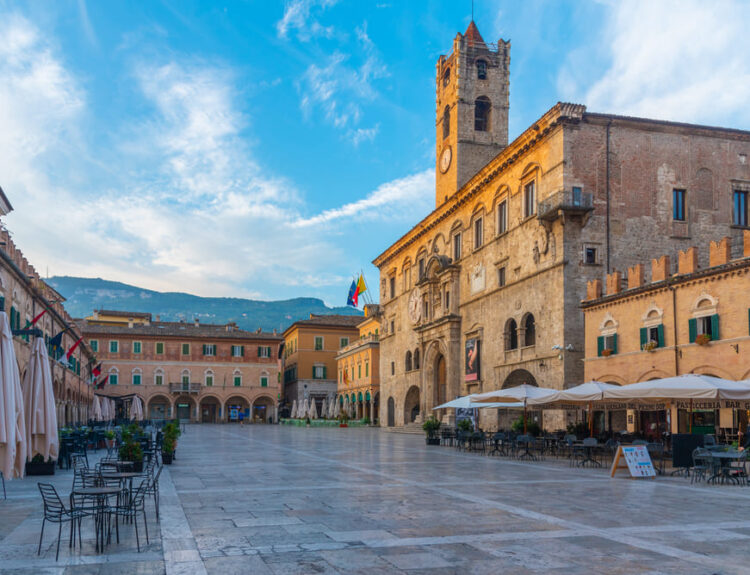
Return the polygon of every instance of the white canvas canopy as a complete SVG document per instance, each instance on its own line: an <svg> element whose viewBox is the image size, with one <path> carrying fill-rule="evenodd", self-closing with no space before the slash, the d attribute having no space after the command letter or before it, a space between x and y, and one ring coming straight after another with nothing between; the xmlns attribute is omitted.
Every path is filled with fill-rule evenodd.
<svg viewBox="0 0 750 575"><path fill-rule="evenodd" d="M523 402L501 403L477 403L473 400L476 394L471 394L471 395L460 397L440 405L433 408L433 410L449 408L523 408Z"/></svg>
<svg viewBox="0 0 750 575"><path fill-rule="evenodd" d="M617 400L639 400L660 401L696 399L701 400L750 400L750 384L746 382L737 382L706 375L692 374L686 374L677 376L615 387L604 392L604 399Z"/></svg>
<svg viewBox="0 0 750 575"><path fill-rule="evenodd" d="M50 458L57 460L58 455L58 445L57 418L52 379L46 347L42 338L35 338L33 343L31 356L23 384L26 430L27 450L26 459L30 460L37 454L41 454L46 462Z"/></svg>
<svg viewBox="0 0 750 575"><path fill-rule="evenodd" d="M337 418L339 417L340 413L340 409L341 405L340 400L339 401L335 401L334 413L334 417Z"/></svg>
<svg viewBox="0 0 750 575"><path fill-rule="evenodd" d="M6 312L0 312L0 470L5 478L21 477L25 474L26 444L26 435L23 399L20 383L20 377L13 344L12 335Z"/></svg>
<svg viewBox="0 0 750 575"><path fill-rule="evenodd" d="M557 393L557 390L546 388L542 388L526 384L517 386L474 395L472 401L476 403L494 403L501 402L506 403L517 402L521 402L526 406L540 405L544 403Z"/></svg>

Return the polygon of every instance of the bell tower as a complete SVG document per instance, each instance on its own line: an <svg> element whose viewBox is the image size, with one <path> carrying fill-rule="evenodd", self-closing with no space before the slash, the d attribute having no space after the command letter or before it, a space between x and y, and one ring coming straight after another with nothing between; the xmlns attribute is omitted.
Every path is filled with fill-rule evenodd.
<svg viewBox="0 0 750 575"><path fill-rule="evenodd" d="M441 55L437 61L436 86L436 207L441 205L502 150L508 143L510 41L500 39L496 45L485 43L473 20L464 34L458 34L454 40L452 53L447 56Z"/></svg>

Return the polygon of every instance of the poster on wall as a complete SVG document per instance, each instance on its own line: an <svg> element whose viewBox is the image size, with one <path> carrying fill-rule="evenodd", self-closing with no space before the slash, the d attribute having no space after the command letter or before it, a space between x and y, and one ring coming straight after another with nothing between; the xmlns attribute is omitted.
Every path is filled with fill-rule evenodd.
<svg viewBox="0 0 750 575"><path fill-rule="evenodd" d="M465 353L465 381L477 381L480 377L480 339L467 339Z"/></svg>
<svg viewBox="0 0 750 575"><path fill-rule="evenodd" d="M474 408L456 408L456 428L460 422L465 419L471 421L472 429L476 429L476 425L477 419L478 409Z"/></svg>

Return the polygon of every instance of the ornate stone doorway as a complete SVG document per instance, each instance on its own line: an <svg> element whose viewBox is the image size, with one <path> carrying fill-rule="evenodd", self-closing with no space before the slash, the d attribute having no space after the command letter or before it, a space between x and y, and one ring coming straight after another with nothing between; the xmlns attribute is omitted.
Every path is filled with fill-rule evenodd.
<svg viewBox="0 0 750 575"><path fill-rule="evenodd" d="M404 423L406 424L411 423L417 420L420 414L420 389L416 386L412 386L407 392L404 403Z"/></svg>
<svg viewBox="0 0 750 575"><path fill-rule="evenodd" d="M395 423L395 402L393 397L389 397L387 403L387 427L394 427Z"/></svg>
<svg viewBox="0 0 750 575"><path fill-rule="evenodd" d="M447 391L446 387L447 383L446 378L446 364L444 356L441 353L436 360L435 373L435 388L436 392L435 405L440 405L448 401L447 396Z"/></svg>

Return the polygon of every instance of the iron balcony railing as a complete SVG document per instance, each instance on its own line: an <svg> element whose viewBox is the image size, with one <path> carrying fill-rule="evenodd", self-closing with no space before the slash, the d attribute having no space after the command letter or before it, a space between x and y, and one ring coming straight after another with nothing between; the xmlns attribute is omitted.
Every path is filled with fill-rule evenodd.
<svg viewBox="0 0 750 575"><path fill-rule="evenodd" d="M171 393L181 393L196 394L200 393L201 389L201 383L185 383L179 382L177 383L170 383L169 388Z"/></svg>
<svg viewBox="0 0 750 575"><path fill-rule="evenodd" d="M592 193L585 193L577 189L573 190L562 190L553 194L546 199L540 202L538 208L538 217L541 219L556 219L561 211L565 212L584 213L594 209Z"/></svg>

